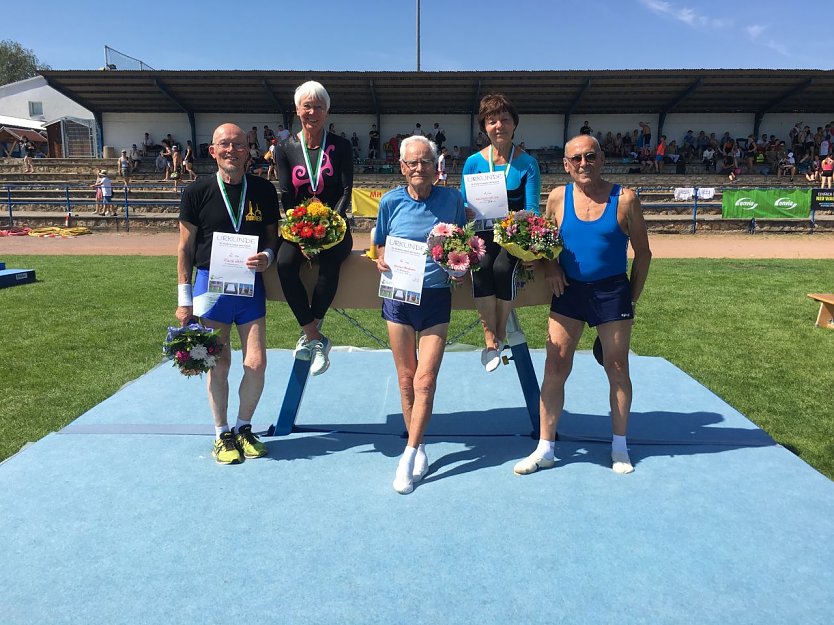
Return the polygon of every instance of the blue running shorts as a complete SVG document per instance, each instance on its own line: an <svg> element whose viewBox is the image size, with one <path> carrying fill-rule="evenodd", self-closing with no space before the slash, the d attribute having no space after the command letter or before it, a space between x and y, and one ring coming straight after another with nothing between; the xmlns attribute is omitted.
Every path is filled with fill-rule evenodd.
<svg viewBox="0 0 834 625"><path fill-rule="evenodd" d="M266 313L265 295L261 273L256 273L254 293L252 297L223 294L209 291L208 286L209 273L207 269L198 269L193 287L194 315L203 318L230 325L234 323L240 326L264 317Z"/></svg>
<svg viewBox="0 0 834 625"><path fill-rule="evenodd" d="M409 326L419 332L436 325L450 323L451 309L451 292L449 288L429 288L422 291L420 306L390 299L383 299L382 310L382 318L395 323Z"/></svg>
<svg viewBox="0 0 834 625"><path fill-rule="evenodd" d="M568 278L569 285L565 289L564 293L559 297L553 296L550 308L552 312L571 318L587 322L590 327L610 322L633 319L634 311L631 296L630 283L625 273L593 282L581 282Z"/></svg>

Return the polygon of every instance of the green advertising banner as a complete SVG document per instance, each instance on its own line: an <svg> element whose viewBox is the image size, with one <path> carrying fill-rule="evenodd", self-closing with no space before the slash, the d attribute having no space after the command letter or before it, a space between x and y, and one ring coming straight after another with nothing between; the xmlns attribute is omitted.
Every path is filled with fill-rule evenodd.
<svg viewBox="0 0 834 625"><path fill-rule="evenodd" d="M808 189L728 189L723 191L722 200L722 218L742 218L746 219L757 218L810 218L810 194Z"/></svg>

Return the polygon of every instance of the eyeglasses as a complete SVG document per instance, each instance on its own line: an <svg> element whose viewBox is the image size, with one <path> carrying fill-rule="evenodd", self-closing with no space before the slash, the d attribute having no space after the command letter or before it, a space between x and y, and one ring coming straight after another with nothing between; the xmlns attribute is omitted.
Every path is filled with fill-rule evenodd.
<svg viewBox="0 0 834 625"><path fill-rule="evenodd" d="M584 154L578 154L565 158L573 163L573 164L578 165L582 162L583 157L586 163L596 163L598 156L596 152L589 152Z"/></svg>
<svg viewBox="0 0 834 625"><path fill-rule="evenodd" d="M425 168L429 168L429 167L434 165L434 161L430 159L422 159L418 160L401 161L411 170L416 170L420 164Z"/></svg>
<svg viewBox="0 0 834 625"><path fill-rule="evenodd" d="M220 141L213 144L215 147L225 149L233 149L239 151L247 149L247 145L244 143L235 142L227 141Z"/></svg>

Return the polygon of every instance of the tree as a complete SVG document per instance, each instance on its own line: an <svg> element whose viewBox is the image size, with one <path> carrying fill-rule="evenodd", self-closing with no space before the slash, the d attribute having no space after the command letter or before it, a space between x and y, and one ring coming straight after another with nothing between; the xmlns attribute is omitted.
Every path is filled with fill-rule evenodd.
<svg viewBox="0 0 834 625"><path fill-rule="evenodd" d="M48 65L42 64L32 51L23 47L17 42L10 40L2 40L0 44L0 86L36 76L42 70L51 69Z"/></svg>

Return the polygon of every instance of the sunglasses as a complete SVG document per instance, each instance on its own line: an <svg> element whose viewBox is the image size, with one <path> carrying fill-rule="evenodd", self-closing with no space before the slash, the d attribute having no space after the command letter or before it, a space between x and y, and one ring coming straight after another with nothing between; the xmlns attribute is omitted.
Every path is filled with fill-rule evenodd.
<svg viewBox="0 0 834 625"><path fill-rule="evenodd" d="M595 163L598 157L596 152L590 152L583 154L578 154L565 158L573 163L573 164L578 165L582 162L583 157L586 163Z"/></svg>

